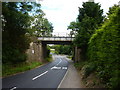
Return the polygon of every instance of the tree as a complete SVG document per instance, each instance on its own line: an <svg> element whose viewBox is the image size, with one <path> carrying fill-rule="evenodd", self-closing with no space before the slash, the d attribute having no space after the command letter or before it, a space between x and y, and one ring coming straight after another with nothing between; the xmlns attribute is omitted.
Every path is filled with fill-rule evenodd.
<svg viewBox="0 0 120 90"><path fill-rule="evenodd" d="M107 14L109 19L110 14L116 13L116 9L120 6L116 5L113 5L115 6L110 7L108 13Z"/></svg>
<svg viewBox="0 0 120 90"><path fill-rule="evenodd" d="M11 62L15 63L16 62L20 62L24 61L26 57L25 52L25 51L28 47L29 45L29 41L26 35L25 35L29 27L29 20L30 18L27 12L27 10L29 6L29 5L24 8L23 7L21 11L19 8L25 5L23 4L25 3L15 3L11 2L7 3L3 2L5 3L1 3L3 4L2 9L3 10L2 14L4 18L3 17L4 21L3 19L4 24L3 29L3 38L2 42L3 46L3 63L6 62Z"/></svg>
<svg viewBox="0 0 120 90"><path fill-rule="evenodd" d="M90 2L84 2L82 6L84 7L80 8L79 9L79 14L77 18L77 20L79 24L78 24L79 26L77 27L78 29L77 36L76 34L75 39L74 41L75 45L82 49L83 59L85 59L86 55L86 53L88 45L89 40L92 35L95 31L101 24L103 22L103 18L105 18L101 15L103 14L103 10L101 8L100 10L100 5L98 3ZM75 27L73 27L75 28L77 28Z"/></svg>
<svg viewBox="0 0 120 90"><path fill-rule="evenodd" d="M52 33L53 32L53 28L52 23L47 20L49 19L44 18L44 15L36 15L35 18L34 25L32 27L33 31L34 29L34 34L37 36L52 36L51 32Z"/></svg>
<svg viewBox="0 0 120 90"><path fill-rule="evenodd" d="M119 68L120 60L120 16L119 18L120 12L120 7L115 5L116 6L111 7L109 10L108 16L107 20L103 23L102 27L97 30L96 29L95 35L94 33L90 39L89 43L88 52L89 61L96 64L96 70L98 75L101 79L106 84L108 88L119 88L120 82L120 66Z"/></svg>
<svg viewBox="0 0 120 90"><path fill-rule="evenodd" d="M79 22L78 22L72 21L74 22L70 22L70 24L67 29L73 30L70 32L71 37L72 35L76 35L76 34L79 29Z"/></svg>
<svg viewBox="0 0 120 90"><path fill-rule="evenodd" d="M78 30L79 26L78 28L79 24L79 23L74 21L72 22L70 22L70 24L67 29L70 29L74 31L78 31L79 29Z"/></svg>
<svg viewBox="0 0 120 90"><path fill-rule="evenodd" d="M2 5L2 21L3 23L2 28L3 26L2 34L3 32L2 38L3 54L2 52L3 63L11 62L12 63L24 62L25 61L27 56L26 55L26 51L29 47L30 40L29 36L34 34L32 33L34 32L33 28L31 28L33 24L32 22L37 18L34 18L34 16L42 16L44 14L42 10L40 8L41 5L34 2L3 2ZM49 23L48 25L48 20L44 18L45 20L43 21L45 21L43 26L45 26L45 22L47 24L47 28L53 28L49 26L52 25ZM38 17L41 18L43 19L43 17Z"/></svg>
<svg viewBox="0 0 120 90"><path fill-rule="evenodd" d="M52 48L53 50L54 48L57 53L58 54L62 54L71 55L72 53L72 46L70 45L54 45L50 47Z"/></svg>

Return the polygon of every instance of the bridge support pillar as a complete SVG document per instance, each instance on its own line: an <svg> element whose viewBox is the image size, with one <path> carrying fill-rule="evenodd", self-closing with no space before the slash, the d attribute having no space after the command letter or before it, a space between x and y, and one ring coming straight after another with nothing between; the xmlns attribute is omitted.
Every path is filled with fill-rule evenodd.
<svg viewBox="0 0 120 90"><path fill-rule="evenodd" d="M76 46L75 49L75 56L74 61L76 62L80 62L81 54L80 56L81 50L81 49Z"/></svg>
<svg viewBox="0 0 120 90"><path fill-rule="evenodd" d="M46 58L47 56L47 44L42 44L42 46L43 58Z"/></svg>
<svg viewBox="0 0 120 90"><path fill-rule="evenodd" d="M40 45L40 49L41 47L40 52L41 54L40 55L41 61L44 62L45 62L45 58L47 57L47 44L45 44L41 42Z"/></svg>

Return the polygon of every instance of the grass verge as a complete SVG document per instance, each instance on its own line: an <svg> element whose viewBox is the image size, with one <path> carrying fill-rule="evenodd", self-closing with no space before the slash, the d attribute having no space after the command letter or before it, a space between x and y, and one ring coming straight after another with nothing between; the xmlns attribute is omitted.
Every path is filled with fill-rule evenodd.
<svg viewBox="0 0 120 90"><path fill-rule="evenodd" d="M8 64L3 64L2 67L2 77L4 77L15 74L21 72L29 70L41 65L43 63L39 62L31 62L27 63L23 62L25 63L14 64L16 65Z"/></svg>
<svg viewBox="0 0 120 90"><path fill-rule="evenodd" d="M67 55L67 59L68 58L72 60L72 56L71 55Z"/></svg>
<svg viewBox="0 0 120 90"><path fill-rule="evenodd" d="M52 55L48 55L50 56L44 59L48 62L52 62L53 58L52 60Z"/></svg>

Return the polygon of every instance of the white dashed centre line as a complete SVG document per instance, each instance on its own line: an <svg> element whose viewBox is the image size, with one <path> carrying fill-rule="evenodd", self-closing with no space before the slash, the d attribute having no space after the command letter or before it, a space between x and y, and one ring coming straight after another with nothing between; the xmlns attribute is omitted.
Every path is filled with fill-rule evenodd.
<svg viewBox="0 0 120 90"><path fill-rule="evenodd" d="M13 87L13 88L9 90L13 90L17 88L18 87Z"/></svg>
<svg viewBox="0 0 120 90"><path fill-rule="evenodd" d="M34 80L42 76L47 73L49 72L47 71L45 71L45 72L33 78L32 80Z"/></svg>
<svg viewBox="0 0 120 90"><path fill-rule="evenodd" d="M59 62L57 65L58 65L62 62L61 58Z"/></svg>
<svg viewBox="0 0 120 90"><path fill-rule="evenodd" d="M51 68L51 70L54 69L61 69L61 67L55 67L57 66L62 62L61 58L60 60L56 65Z"/></svg>

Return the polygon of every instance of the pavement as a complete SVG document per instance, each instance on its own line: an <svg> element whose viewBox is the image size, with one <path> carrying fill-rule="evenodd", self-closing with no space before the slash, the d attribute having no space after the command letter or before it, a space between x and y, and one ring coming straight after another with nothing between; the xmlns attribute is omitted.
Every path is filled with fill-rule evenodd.
<svg viewBox="0 0 120 90"><path fill-rule="evenodd" d="M78 72L74 66L73 62L74 61L67 59L69 63L68 71L67 72L60 84L58 88L84 88L84 85L82 84L80 76Z"/></svg>

